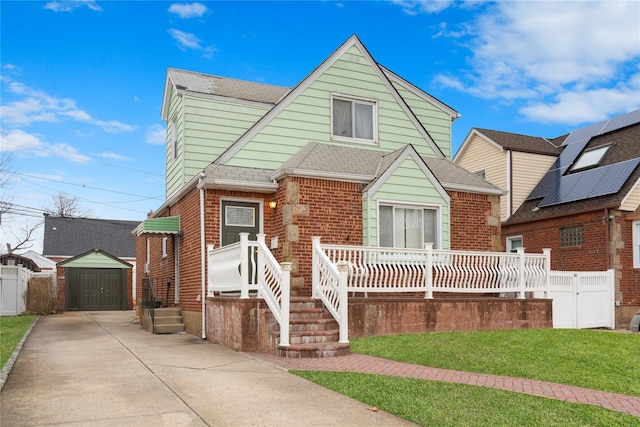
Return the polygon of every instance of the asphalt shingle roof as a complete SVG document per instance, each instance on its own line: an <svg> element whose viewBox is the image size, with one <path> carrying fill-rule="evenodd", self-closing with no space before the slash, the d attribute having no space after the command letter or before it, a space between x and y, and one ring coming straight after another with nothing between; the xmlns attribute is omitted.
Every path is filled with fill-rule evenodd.
<svg viewBox="0 0 640 427"><path fill-rule="evenodd" d="M288 88L223 77L170 68L167 73L178 89L196 94L221 96L226 97L257 102L274 104L291 89Z"/></svg>
<svg viewBox="0 0 640 427"><path fill-rule="evenodd" d="M108 220L104 219L74 218L45 216L45 223L43 249L43 255L51 257L59 256L64 257L72 257L97 248L119 258L132 258L136 257L135 242L135 236L131 233L141 221Z"/></svg>
<svg viewBox="0 0 640 427"><path fill-rule="evenodd" d="M549 140L544 138L519 134L486 129L476 128L477 131L489 138L496 143L508 150L539 154L559 155L561 151L560 146L566 137L566 135Z"/></svg>

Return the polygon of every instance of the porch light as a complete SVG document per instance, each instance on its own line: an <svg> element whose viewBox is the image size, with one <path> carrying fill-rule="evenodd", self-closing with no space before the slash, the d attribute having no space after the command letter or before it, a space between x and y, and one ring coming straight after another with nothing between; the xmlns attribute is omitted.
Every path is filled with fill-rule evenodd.
<svg viewBox="0 0 640 427"><path fill-rule="evenodd" d="M277 202L275 198L273 199L272 200L268 202L270 208L275 210L277 206Z"/></svg>

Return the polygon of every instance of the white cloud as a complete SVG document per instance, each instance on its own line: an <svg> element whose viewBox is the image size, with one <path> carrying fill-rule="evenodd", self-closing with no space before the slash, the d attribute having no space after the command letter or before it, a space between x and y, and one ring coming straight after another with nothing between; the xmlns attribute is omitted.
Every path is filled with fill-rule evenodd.
<svg viewBox="0 0 640 427"><path fill-rule="evenodd" d="M437 13L447 8L453 4L455 0L392 0L392 3L396 4L402 7L404 13L413 16L423 13L431 14L432 13Z"/></svg>
<svg viewBox="0 0 640 427"><path fill-rule="evenodd" d="M150 126L147 131L145 137L147 143L156 144L166 144L166 130L164 126L155 124Z"/></svg>
<svg viewBox="0 0 640 427"><path fill-rule="evenodd" d="M100 154L100 157L116 160L129 161L133 160L130 157L110 152L104 152Z"/></svg>
<svg viewBox="0 0 640 427"><path fill-rule="evenodd" d="M181 18L185 19L203 16L207 10L206 6L200 3L192 3L188 4L184 3L174 3L169 7L168 11L177 15Z"/></svg>
<svg viewBox="0 0 640 427"><path fill-rule="evenodd" d="M91 160L91 158L78 152L75 148L65 143L57 143L53 144L42 141L37 135L31 134L19 129L15 129L8 131L4 130L0 135L0 146L2 151L9 151L17 153L33 153L39 157L62 157L76 163L85 163Z"/></svg>
<svg viewBox="0 0 640 427"><path fill-rule="evenodd" d="M469 62L470 70L460 72L456 75L439 75L434 79L434 83L482 98L510 103L517 102L527 104L518 111L530 120L571 124L577 124L597 120L640 107L637 85L619 83L628 79L629 70L638 70L640 62L640 38L637 33L640 26L640 3L635 1L585 2L581 1L557 2L512 1L499 2L483 10L466 28L468 45L473 52ZM455 37L447 32L446 26L441 26L438 37Z"/></svg>
<svg viewBox="0 0 640 427"><path fill-rule="evenodd" d="M44 6L45 9L51 10L55 12L71 12L76 9L85 6L94 11L102 11L102 8L97 4L95 0L69 0L67 1L55 1L47 2Z"/></svg>
<svg viewBox="0 0 640 427"><path fill-rule="evenodd" d="M201 49L200 43L201 41L198 37L191 33L187 33L177 29L168 29L169 34L178 42L178 45L181 50L192 49Z"/></svg>
<svg viewBox="0 0 640 427"><path fill-rule="evenodd" d="M27 126L36 122L57 122L64 118L69 118L76 121L87 123L99 127L105 132L118 133L134 131L135 127L112 119L107 121L93 118L89 113L77 108L75 101L67 98L59 98L51 96L44 92L30 87L18 82L8 82L8 91L17 95L23 95L25 98L0 106L0 112L4 125Z"/></svg>

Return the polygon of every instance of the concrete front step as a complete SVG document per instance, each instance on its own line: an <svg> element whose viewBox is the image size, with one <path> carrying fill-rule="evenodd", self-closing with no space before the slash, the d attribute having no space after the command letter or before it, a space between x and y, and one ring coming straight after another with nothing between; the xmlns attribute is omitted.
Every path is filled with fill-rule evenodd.
<svg viewBox="0 0 640 427"><path fill-rule="evenodd" d="M343 356L349 354L350 348L349 343L329 342L327 343L297 344L292 344L288 346L278 346L276 355L281 357L294 358L317 358Z"/></svg>
<svg viewBox="0 0 640 427"><path fill-rule="evenodd" d="M183 322L182 316L157 316L156 314L155 319L155 323L156 325L163 324L182 324Z"/></svg>
<svg viewBox="0 0 640 427"><path fill-rule="evenodd" d="M338 324L335 319L331 318L322 318L318 319L290 319L290 333L308 331L322 331L336 329L338 328Z"/></svg>
<svg viewBox="0 0 640 427"><path fill-rule="evenodd" d="M154 328L156 334L172 334L181 333L185 331L185 325L183 324L160 324L156 323Z"/></svg>
<svg viewBox="0 0 640 427"><path fill-rule="evenodd" d="M309 331L294 332L290 333L289 340L290 344L305 344L318 343L337 342L339 338L339 329L333 330Z"/></svg>

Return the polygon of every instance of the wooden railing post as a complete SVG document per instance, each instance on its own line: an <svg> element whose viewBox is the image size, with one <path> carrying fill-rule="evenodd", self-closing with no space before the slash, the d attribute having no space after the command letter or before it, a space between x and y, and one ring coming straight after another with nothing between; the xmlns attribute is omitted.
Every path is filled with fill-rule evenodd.
<svg viewBox="0 0 640 427"><path fill-rule="evenodd" d="M339 305L338 309L339 317L339 343L348 343L348 294L347 289L348 263L344 261L340 261L337 266L339 274L338 290L339 298Z"/></svg>
<svg viewBox="0 0 640 427"><path fill-rule="evenodd" d="M551 283L551 277L550 258L551 248L543 248L544 262L544 272L545 276L544 287L544 298L549 298L550 287Z"/></svg>
<svg viewBox="0 0 640 427"><path fill-rule="evenodd" d="M425 248L427 252L427 257L425 269L424 273L425 277L426 290L425 299L433 299L433 243L426 243Z"/></svg>
<svg viewBox="0 0 640 427"><path fill-rule="evenodd" d="M248 268L248 239L249 233L243 232L239 233L240 237L240 265L241 287L241 294L240 298L245 299L249 298Z"/></svg>
<svg viewBox="0 0 640 427"><path fill-rule="evenodd" d="M518 273L518 299L525 299L525 287L526 283L525 278L525 254L524 249L525 248L521 247L516 249L519 256Z"/></svg>
<svg viewBox="0 0 640 427"><path fill-rule="evenodd" d="M283 262L281 265L282 274L280 307L281 311L280 316L281 316L280 333L280 346L289 346L289 334L290 327L289 323L290 311L290 275L292 267L292 262Z"/></svg>

